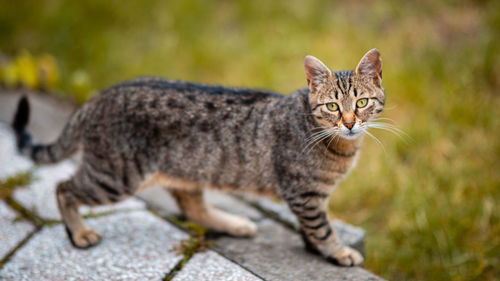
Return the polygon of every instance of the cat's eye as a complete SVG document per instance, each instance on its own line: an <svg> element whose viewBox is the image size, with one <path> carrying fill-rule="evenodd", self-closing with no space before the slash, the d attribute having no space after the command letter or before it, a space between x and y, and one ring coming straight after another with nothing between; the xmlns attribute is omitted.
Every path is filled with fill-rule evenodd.
<svg viewBox="0 0 500 281"><path fill-rule="evenodd" d="M360 99L356 102L356 106L359 108L362 108L366 106L368 102L368 99L366 98L362 98L364 99Z"/></svg>
<svg viewBox="0 0 500 281"><path fill-rule="evenodd" d="M328 110L334 112L339 110L339 107L337 103L327 103L326 106Z"/></svg>

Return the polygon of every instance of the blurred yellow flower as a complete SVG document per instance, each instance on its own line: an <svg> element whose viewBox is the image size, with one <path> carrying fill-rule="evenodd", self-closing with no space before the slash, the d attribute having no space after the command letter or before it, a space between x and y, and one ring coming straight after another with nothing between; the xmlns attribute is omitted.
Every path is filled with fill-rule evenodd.
<svg viewBox="0 0 500 281"><path fill-rule="evenodd" d="M36 61L33 57L29 52L24 50L16 57L15 64L15 68L17 75L17 82L23 86L28 88L35 89L39 88L39 82L40 82L37 68Z"/></svg>
<svg viewBox="0 0 500 281"><path fill-rule="evenodd" d="M18 76L15 63L14 62L10 62L1 67L0 74L1 83L5 85L8 88L12 88L16 86L18 82Z"/></svg>
<svg viewBox="0 0 500 281"><path fill-rule="evenodd" d="M89 96L91 91L91 87L89 75L84 71L82 70L76 70L71 76L70 82L71 84L71 90L75 99L75 101L79 104L81 104L86 101Z"/></svg>
<svg viewBox="0 0 500 281"><path fill-rule="evenodd" d="M48 54L44 54L39 57L37 62L38 66L39 77L40 83L41 88L47 90L55 89L58 84L60 80L60 74L56 59L52 55Z"/></svg>

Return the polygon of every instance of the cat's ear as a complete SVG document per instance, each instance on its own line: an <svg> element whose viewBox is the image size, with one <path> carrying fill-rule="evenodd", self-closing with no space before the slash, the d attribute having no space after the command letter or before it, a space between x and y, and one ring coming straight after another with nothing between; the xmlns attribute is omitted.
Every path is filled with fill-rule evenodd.
<svg viewBox="0 0 500 281"><path fill-rule="evenodd" d="M332 73L325 64L324 64L318 59L309 55L305 57L304 64L307 82L310 90L312 93L322 86L321 85L325 84L332 75Z"/></svg>
<svg viewBox="0 0 500 281"><path fill-rule="evenodd" d="M355 70L356 75L364 76L372 79L373 83L379 87L381 86L382 76L382 61L380 57L380 53L378 49L374 48L367 52L360 61L357 66Z"/></svg>

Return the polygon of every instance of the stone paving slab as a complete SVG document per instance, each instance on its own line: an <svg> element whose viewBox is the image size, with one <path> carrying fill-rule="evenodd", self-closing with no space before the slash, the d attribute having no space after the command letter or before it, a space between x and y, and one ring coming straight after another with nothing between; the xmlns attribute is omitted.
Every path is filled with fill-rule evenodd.
<svg viewBox="0 0 500 281"><path fill-rule="evenodd" d="M0 260L1 260L31 233L35 230L34 225L29 222L25 221L14 221L18 214L13 210L4 202L0 200Z"/></svg>
<svg viewBox="0 0 500 281"><path fill-rule="evenodd" d="M274 201L267 198L247 194L243 196L244 200L253 204L259 208L270 214L277 219L292 227L297 231L299 230L299 223L295 215L290 210L286 204ZM364 254L364 246L365 232L363 229L345 223L339 220L332 220L332 225L336 231L339 238L343 244L348 245L358 250Z"/></svg>
<svg viewBox="0 0 500 281"><path fill-rule="evenodd" d="M136 196L144 201L150 209L154 211L159 215L166 218L172 216L177 216L181 214L181 213L174 199L170 194L170 193L163 188L159 186L155 185L145 189L137 193Z"/></svg>
<svg viewBox="0 0 500 281"><path fill-rule="evenodd" d="M249 217L258 224L258 232L254 238L236 238L225 236L215 238L216 250L225 257L255 273L266 280L382 280L361 268L344 268L333 265L321 257L306 251L302 240L297 232L289 229L298 227L295 216L291 213L286 205L261 197L244 195L244 200L256 205L267 213L271 213L279 222L266 217L260 212L246 203L227 194L214 191L206 190L206 201L224 210ZM149 206L163 216L168 217L179 213L177 206L170 194L160 187L148 189L141 196ZM333 221L332 223L343 243L353 246L363 251L364 231L339 221Z"/></svg>
<svg viewBox="0 0 500 281"><path fill-rule="evenodd" d="M185 233L146 211L132 211L134 212L120 213L87 220L88 224L100 232L103 236L102 242L95 247L85 250L76 249L70 244L62 225L44 228L27 242L24 246L15 253L0 273L0 280L48 280L52 281L63 280L161 280L181 260L182 256L176 253L175 246L188 237Z"/></svg>
<svg viewBox="0 0 500 281"><path fill-rule="evenodd" d="M230 193L225 193L215 190L205 190L205 194L206 200L209 204L212 204L217 207L230 213L247 217L253 221L258 221L266 217L260 212L246 203L234 197Z"/></svg>
<svg viewBox="0 0 500 281"><path fill-rule="evenodd" d="M209 250L204 252L199 253L193 256L180 272L175 276L174 281L191 281L214 280L241 281L253 281L262 280L243 268L214 252Z"/></svg>
<svg viewBox="0 0 500 281"><path fill-rule="evenodd" d="M340 267L332 264L322 257L318 255L306 252L302 241L300 237L297 233L270 219L265 219L258 223L259 230L255 237L246 239L227 237L221 237L216 242L216 251L233 261L241 265L250 271L257 273L262 278L266 280L281 280L285 281L298 280L353 280L357 281L366 280L383 280L378 277L370 273L359 267Z"/></svg>
<svg viewBox="0 0 500 281"><path fill-rule="evenodd" d="M33 165L32 161L24 157L20 157L16 152L17 150L13 133L9 126L3 123L0 123L0 179L3 179L12 176L21 171L25 171L31 168Z"/></svg>
<svg viewBox="0 0 500 281"><path fill-rule="evenodd" d="M17 173L26 171L30 169L34 170L34 180L25 188L19 188L14 191L13 198L27 209L34 210L37 215L43 219L60 220L60 215L57 206L55 194L56 187L59 182L70 178L76 168L76 163L74 159L69 159L54 165L47 165L35 167L32 161L18 154L15 145L15 139L12 130L5 124L0 123L0 178L5 178L13 175ZM110 211L127 209L136 209L145 208L145 204L141 201L134 198L130 198L117 204L108 206L88 207L80 207L81 214L97 214Z"/></svg>
<svg viewBox="0 0 500 281"><path fill-rule="evenodd" d="M212 191L207 191L206 201L226 210L252 218L258 225L258 232L254 238L237 238L226 236L215 238L216 251L225 257L242 266L266 280L383 280L360 268L347 268L335 266L319 256L306 251L299 234L283 224L266 217L261 213L240 200L234 198L230 195ZM167 217L180 213L175 202L168 192L158 187L157 189L147 189L149 193L145 196L140 195L154 209L163 216ZM267 212L279 214L278 220L293 226L294 215L288 210L287 206L261 197L253 197L254 203ZM344 243L355 246L363 243L364 237L364 231L358 228L350 226L339 221L334 221L333 224ZM197 279L201 280L226 280L224 279Z"/></svg>

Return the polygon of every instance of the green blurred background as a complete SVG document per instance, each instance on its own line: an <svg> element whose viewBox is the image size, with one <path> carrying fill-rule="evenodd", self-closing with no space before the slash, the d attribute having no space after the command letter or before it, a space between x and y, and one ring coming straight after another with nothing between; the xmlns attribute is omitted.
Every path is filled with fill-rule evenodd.
<svg viewBox="0 0 500 281"><path fill-rule="evenodd" d="M3 88L27 87L42 90L58 97L81 103L99 90L135 76L152 75L207 83L265 88L287 94L305 85L303 59L308 53L320 58L333 70L352 69L367 50L376 47L381 51L384 65L384 86L388 95L384 117L393 119L395 125L410 136L402 139L384 131L373 132L382 142L385 150L370 138L366 140L357 167L332 195L331 215L367 229L367 269L390 280L494 280L500 276L500 227L499 223L500 155L500 1L290 1L210 1L196 0L174 1L76 1L72 0L22 1L0 0L0 79Z"/></svg>

